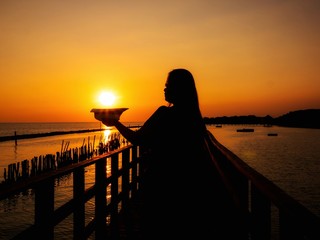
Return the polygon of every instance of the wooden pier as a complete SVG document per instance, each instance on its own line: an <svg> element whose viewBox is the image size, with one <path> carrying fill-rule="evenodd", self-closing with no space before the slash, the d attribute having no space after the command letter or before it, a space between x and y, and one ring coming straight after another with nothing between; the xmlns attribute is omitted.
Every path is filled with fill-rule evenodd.
<svg viewBox="0 0 320 240"><path fill-rule="evenodd" d="M32 188L35 195L34 224L16 235L13 239L55 239L54 232L56 226L69 216L73 216L73 239L87 239L93 236L94 239L143 239L143 229L141 225L140 208L143 203L140 198L144 164L148 156L144 155L140 146L128 145L49 171L9 184L0 184L0 200L4 199ZM235 239L258 240L289 239L320 239L320 219L274 184L250 167L216 140L209 131L206 143L221 184L217 191L217 207L226 214L227 218L223 227L226 233L225 238L214 236L215 219L208 219L212 224L213 234L207 239L229 239L228 236L234 235ZM55 181L68 174L72 174L73 182L73 198L55 210L54 206L55 196L54 197ZM89 166L94 166L95 172L95 184L89 188L85 188L85 168ZM94 216L91 220L85 218L85 204L89 199L95 199ZM111 168L111 173L107 174L107 169Z"/></svg>

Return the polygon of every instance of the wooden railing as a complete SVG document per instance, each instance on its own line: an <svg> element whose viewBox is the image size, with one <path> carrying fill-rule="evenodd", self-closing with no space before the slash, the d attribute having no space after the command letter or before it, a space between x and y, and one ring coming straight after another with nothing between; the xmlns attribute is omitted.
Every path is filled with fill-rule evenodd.
<svg viewBox="0 0 320 240"><path fill-rule="evenodd" d="M255 239L259 240L270 239L286 239L290 240L299 239L320 239L320 218L311 212L306 208L269 180L246 164L238 157L216 140L212 134L208 131L208 137L206 142L214 163L226 188L235 206L239 210L240 218L246 223L242 225L248 228L242 233L246 236L239 236L239 239Z"/></svg>
<svg viewBox="0 0 320 240"><path fill-rule="evenodd" d="M91 234L95 234L95 239L106 239L111 236L114 240L118 233L117 224L117 220L120 209L127 205L128 200L133 197L139 189L139 180L142 164L140 164L140 148L137 146L128 145L121 148L81 162L76 163L33 177L11 184L1 186L0 193L0 200L29 189L33 189L35 195L34 220L34 224L30 227L15 236L13 239L54 239L54 228L62 221L73 214L73 239L88 239ZM58 208L54 210L55 194L54 196L55 181L60 178L68 174L72 174L73 180L73 198L69 201ZM87 189L85 189L85 168L92 165L95 169L95 184ZM87 225L87 219L85 219L85 203L94 197L95 204L94 217ZM107 167L111 169L111 173L107 175ZM107 195L111 196L111 200L107 202Z"/></svg>
<svg viewBox="0 0 320 240"><path fill-rule="evenodd" d="M31 239L41 236L42 239L54 239L54 227L69 216L73 214L73 239L88 239L93 233L96 239L118 239L119 229L119 213L125 209L129 202L139 191L144 162L141 148L130 144L119 149L70 165L36 176L0 189L0 200L29 189L33 189L35 195L34 224L14 237L14 239ZM222 145L208 132L206 143L215 167L224 185L235 208L243 228L242 235L237 239L256 239L260 240L269 239L320 239L320 219L263 176L251 168L234 154ZM55 180L70 173L73 178L73 198L69 201L56 209L54 209L55 195L54 197ZM85 169L89 166L95 166L95 182L93 186L85 189ZM85 217L85 203L94 197L95 204L94 217L89 223ZM107 172L107 167L111 169L110 176ZM273 211L273 207L277 209L278 214ZM111 196L110 202L106 196ZM276 228L272 225L276 222Z"/></svg>

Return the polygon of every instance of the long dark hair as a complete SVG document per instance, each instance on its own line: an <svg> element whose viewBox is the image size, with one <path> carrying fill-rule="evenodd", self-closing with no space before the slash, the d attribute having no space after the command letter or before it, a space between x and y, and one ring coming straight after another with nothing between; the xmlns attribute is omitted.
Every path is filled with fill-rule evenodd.
<svg viewBox="0 0 320 240"><path fill-rule="evenodd" d="M196 86L194 78L190 71L182 68L177 68L169 72L167 80L170 84L170 86L173 90L175 95L173 104L183 111L186 115L186 119L190 119L193 123L192 125L196 126L200 126L204 130L206 130L203 120L199 105L198 95Z"/></svg>

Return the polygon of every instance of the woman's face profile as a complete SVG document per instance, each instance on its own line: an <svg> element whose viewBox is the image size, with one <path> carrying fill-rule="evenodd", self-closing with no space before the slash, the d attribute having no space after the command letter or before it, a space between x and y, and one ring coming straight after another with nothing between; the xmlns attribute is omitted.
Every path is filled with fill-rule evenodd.
<svg viewBox="0 0 320 240"><path fill-rule="evenodd" d="M164 91L165 99L167 102L172 103L174 102L172 102L173 98L172 93L172 89L170 87L169 79L168 79L165 85Z"/></svg>

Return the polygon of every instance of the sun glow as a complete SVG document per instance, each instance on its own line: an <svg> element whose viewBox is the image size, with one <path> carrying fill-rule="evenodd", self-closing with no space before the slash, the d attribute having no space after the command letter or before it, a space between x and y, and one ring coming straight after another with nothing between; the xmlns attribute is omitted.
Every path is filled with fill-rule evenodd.
<svg viewBox="0 0 320 240"><path fill-rule="evenodd" d="M115 103L116 97L114 93L110 92L102 92L99 96L99 100L102 105L107 106L111 106Z"/></svg>

